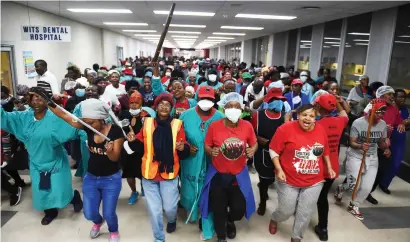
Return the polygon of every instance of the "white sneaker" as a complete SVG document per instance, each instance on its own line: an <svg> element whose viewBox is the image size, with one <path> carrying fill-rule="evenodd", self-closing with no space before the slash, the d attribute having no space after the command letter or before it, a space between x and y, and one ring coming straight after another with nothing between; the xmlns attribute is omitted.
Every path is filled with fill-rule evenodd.
<svg viewBox="0 0 410 242"><path fill-rule="evenodd" d="M363 216L360 212L358 207L353 205L350 203L347 209L354 217L361 221L365 218Z"/></svg>

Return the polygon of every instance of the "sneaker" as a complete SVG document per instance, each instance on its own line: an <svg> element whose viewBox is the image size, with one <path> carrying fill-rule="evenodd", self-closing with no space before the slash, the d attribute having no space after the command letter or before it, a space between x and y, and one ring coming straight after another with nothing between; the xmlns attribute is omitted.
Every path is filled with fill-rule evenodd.
<svg viewBox="0 0 410 242"><path fill-rule="evenodd" d="M378 202L370 193L366 199L367 201L375 205L379 204L378 203Z"/></svg>
<svg viewBox="0 0 410 242"><path fill-rule="evenodd" d="M350 203L347 209L354 217L361 221L365 218L363 216L360 212L358 207L353 205Z"/></svg>
<svg viewBox="0 0 410 242"><path fill-rule="evenodd" d="M97 238L100 234L100 230L105 221L103 220L104 221L100 224L94 224L90 232L90 236L92 239Z"/></svg>
<svg viewBox="0 0 410 242"><path fill-rule="evenodd" d="M119 242L119 232L110 232L109 235L109 242Z"/></svg>
<svg viewBox="0 0 410 242"><path fill-rule="evenodd" d="M341 203L342 202L343 194L342 185L344 184L341 184L337 186L336 189L335 193L334 194L335 199L337 203Z"/></svg>
<svg viewBox="0 0 410 242"><path fill-rule="evenodd" d="M172 223L168 223L167 226L166 230L168 232L166 233L171 233L175 232L176 228L176 222Z"/></svg>
<svg viewBox="0 0 410 242"><path fill-rule="evenodd" d="M260 216L263 216L265 214L266 210L266 201L262 202L261 201L258 207L257 212Z"/></svg>
<svg viewBox="0 0 410 242"><path fill-rule="evenodd" d="M130 205L134 205L137 201L137 199L139 195L139 194L138 192L135 192L131 193L131 195L128 201L128 202Z"/></svg>
<svg viewBox="0 0 410 242"><path fill-rule="evenodd" d="M234 239L236 236L236 227L234 222L230 222L228 221L226 225L227 238L228 237L230 239Z"/></svg>
<svg viewBox="0 0 410 242"><path fill-rule="evenodd" d="M273 220L270 220L269 229L270 234L276 234L277 230L277 222Z"/></svg>
<svg viewBox="0 0 410 242"><path fill-rule="evenodd" d="M318 224L317 226L315 226L314 230L316 234L319 238L320 241L328 241L328 231L327 229L323 229L319 228Z"/></svg>
<svg viewBox="0 0 410 242"><path fill-rule="evenodd" d="M253 173L251 174L256 174L256 169L251 165L249 165L248 168L249 172Z"/></svg>
<svg viewBox="0 0 410 242"><path fill-rule="evenodd" d="M10 206L15 206L20 202L22 193L22 187L17 187L17 194L10 194Z"/></svg>

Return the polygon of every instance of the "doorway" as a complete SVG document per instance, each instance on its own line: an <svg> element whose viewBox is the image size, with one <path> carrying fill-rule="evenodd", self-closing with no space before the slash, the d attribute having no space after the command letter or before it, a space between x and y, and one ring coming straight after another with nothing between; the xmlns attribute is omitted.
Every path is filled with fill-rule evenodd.
<svg viewBox="0 0 410 242"><path fill-rule="evenodd" d="M11 93L15 96L16 95L15 91L15 87L17 84L15 64L14 46L8 45L1 45L1 85L3 85L9 88Z"/></svg>
<svg viewBox="0 0 410 242"><path fill-rule="evenodd" d="M123 49L123 47L118 46L116 47L117 59L117 66L120 67L121 65L121 64L120 60L124 60Z"/></svg>

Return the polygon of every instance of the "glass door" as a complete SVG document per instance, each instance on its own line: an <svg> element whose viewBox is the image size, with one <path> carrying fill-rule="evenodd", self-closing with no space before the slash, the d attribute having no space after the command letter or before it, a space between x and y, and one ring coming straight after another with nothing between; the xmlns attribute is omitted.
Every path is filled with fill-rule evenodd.
<svg viewBox="0 0 410 242"><path fill-rule="evenodd" d="M14 48L13 46L5 45L1 45L1 85L3 85L9 88L11 93L15 96L15 87L17 84L15 68Z"/></svg>
<svg viewBox="0 0 410 242"><path fill-rule="evenodd" d="M116 47L117 57L117 66L121 66L121 64L120 60L124 60L123 51L123 47L118 46Z"/></svg>

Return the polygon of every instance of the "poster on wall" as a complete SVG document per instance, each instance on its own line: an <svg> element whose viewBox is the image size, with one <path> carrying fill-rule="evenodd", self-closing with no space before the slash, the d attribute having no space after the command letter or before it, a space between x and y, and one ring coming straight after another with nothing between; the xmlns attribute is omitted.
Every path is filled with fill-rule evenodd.
<svg viewBox="0 0 410 242"><path fill-rule="evenodd" d="M32 51L23 51L23 55L24 71L28 78L34 78L37 74L35 70L33 54L32 55Z"/></svg>
<svg viewBox="0 0 410 242"><path fill-rule="evenodd" d="M44 41L65 42L71 42L71 31L70 26L35 26L23 25L21 28L22 40L25 41Z"/></svg>

